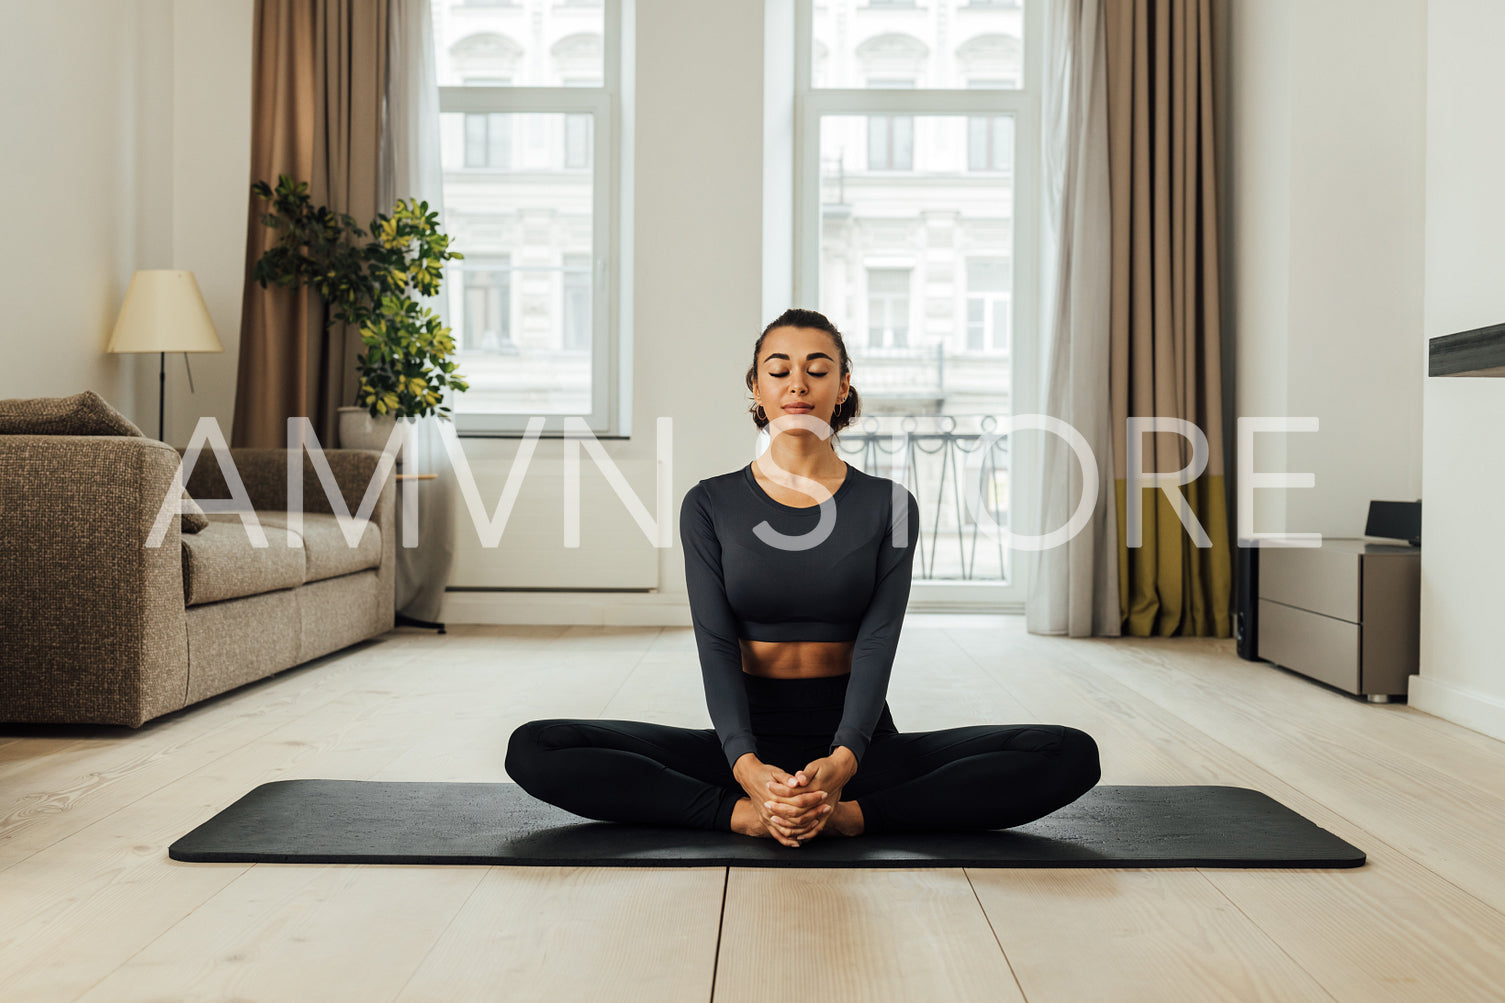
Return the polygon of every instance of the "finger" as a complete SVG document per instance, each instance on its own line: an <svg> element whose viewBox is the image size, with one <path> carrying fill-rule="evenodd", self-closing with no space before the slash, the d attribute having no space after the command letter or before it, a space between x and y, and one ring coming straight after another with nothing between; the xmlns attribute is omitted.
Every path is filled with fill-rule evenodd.
<svg viewBox="0 0 1505 1003"><path fill-rule="evenodd" d="M808 789L785 784L775 780L770 780L766 785L767 790L780 798L791 799L801 794L808 793Z"/></svg>
<svg viewBox="0 0 1505 1003"><path fill-rule="evenodd" d="M798 786L782 783L775 779L770 779L765 785L767 790L781 797L791 799L806 795L812 795L823 792L824 788L810 789L808 779L805 784Z"/></svg>
<svg viewBox="0 0 1505 1003"><path fill-rule="evenodd" d="M795 795L787 798L781 797L772 803L787 806L797 811L806 811L819 806L830 803L829 792L819 789L807 793Z"/></svg>
<svg viewBox="0 0 1505 1003"><path fill-rule="evenodd" d="M768 800L763 803L765 810L771 814L775 814L787 818L799 818L827 806L824 799L826 792L818 791L791 801L782 801Z"/></svg>
<svg viewBox="0 0 1505 1003"><path fill-rule="evenodd" d="M787 825L807 825L818 819L826 818L832 811L832 807L827 804L817 804L799 809L792 809L781 804L778 814Z"/></svg>

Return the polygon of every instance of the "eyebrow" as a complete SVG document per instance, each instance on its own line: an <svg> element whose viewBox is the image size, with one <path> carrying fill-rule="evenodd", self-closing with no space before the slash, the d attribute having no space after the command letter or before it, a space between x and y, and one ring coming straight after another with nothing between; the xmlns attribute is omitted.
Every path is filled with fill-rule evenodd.
<svg viewBox="0 0 1505 1003"><path fill-rule="evenodd" d="M834 361L831 356L823 352L814 352L806 356L806 361L818 359L825 359L828 361ZM782 353L771 353L763 359L765 363L771 360L778 359L789 361L790 357L786 354Z"/></svg>

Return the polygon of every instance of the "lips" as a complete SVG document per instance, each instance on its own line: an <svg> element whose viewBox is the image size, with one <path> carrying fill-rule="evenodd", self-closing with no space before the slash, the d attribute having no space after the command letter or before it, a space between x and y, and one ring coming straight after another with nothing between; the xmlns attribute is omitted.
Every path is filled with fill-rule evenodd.
<svg viewBox="0 0 1505 1003"><path fill-rule="evenodd" d="M802 404L793 404L789 405L785 405L783 410L791 412L796 412L803 413L808 412L812 409L810 405Z"/></svg>

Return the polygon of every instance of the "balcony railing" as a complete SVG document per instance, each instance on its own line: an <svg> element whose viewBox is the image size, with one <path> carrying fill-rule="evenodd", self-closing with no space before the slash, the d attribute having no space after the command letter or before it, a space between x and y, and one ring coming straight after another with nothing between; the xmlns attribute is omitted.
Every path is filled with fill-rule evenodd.
<svg viewBox="0 0 1505 1003"><path fill-rule="evenodd" d="M919 501L921 530L916 552L915 580L1008 582L1013 579L1009 554L1000 531L990 532L983 523L990 521L1001 530L1009 527L1010 438L998 435L1001 424L994 415L942 415L934 416L863 416L836 437L836 451L847 461L870 475L887 477L906 486Z"/></svg>

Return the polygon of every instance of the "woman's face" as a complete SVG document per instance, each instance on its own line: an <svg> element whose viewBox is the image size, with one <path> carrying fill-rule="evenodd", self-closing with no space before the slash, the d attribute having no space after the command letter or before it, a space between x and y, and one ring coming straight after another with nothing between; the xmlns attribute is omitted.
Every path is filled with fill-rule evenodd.
<svg viewBox="0 0 1505 1003"><path fill-rule="evenodd" d="M772 421L787 414L809 414L829 423L840 401L847 396L851 376L841 374L839 352L833 338L826 332L813 328L779 327L769 332L764 339L757 363L756 401L762 405L767 418ZM815 434L794 422L785 431L801 434ZM790 408L794 404L804 404L807 409Z"/></svg>

